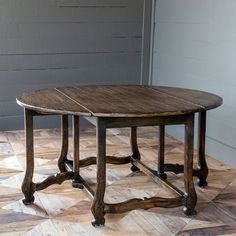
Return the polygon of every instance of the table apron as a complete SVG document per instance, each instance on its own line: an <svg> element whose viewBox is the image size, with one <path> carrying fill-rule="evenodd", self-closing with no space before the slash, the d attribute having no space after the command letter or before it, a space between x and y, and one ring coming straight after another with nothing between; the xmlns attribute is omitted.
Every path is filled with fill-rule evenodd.
<svg viewBox="0 0 236 236"><path fill-rule="evenodd" d="M84 116L84 118L94 125L97 126L97 124L98 120L104 124L105 128L112 128L133 127L145 126L166 125L176 125L187 124L192 118L194 114L195 113L190 113L192 114L182 115L173 115L165 116L145 117L90 117Z"/></svg>

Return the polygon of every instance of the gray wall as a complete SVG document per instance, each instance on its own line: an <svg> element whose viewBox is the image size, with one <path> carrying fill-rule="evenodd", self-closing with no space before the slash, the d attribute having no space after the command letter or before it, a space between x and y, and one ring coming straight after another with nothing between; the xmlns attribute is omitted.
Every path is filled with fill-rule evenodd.
<svg viewBox="0 0 236 236"><path fill-rule="evenodd" d="M15 97L24 91L59 86L98 83L115 83L136 84L140 83L141 63L143 0L19 0L0 0L0 116L0 130L23 129L23 110L15 102ZM40 123L45 126L58 126L53 117L43 119Z"/></svg>
<svg viewBox="0 0 236 236"><path fill-rule="evenodd" d="M156 0L155 29L155 39L153 71L153 84L174 86L192 88L209 91L218 94L224 98L224 105L221 107L208 113L207 122L207 153L219 159L232 166L236 167L236 72L236 1L228 0ZM178 137L183 137L183 132L178 129L172 129L168 132Z"/></svg>

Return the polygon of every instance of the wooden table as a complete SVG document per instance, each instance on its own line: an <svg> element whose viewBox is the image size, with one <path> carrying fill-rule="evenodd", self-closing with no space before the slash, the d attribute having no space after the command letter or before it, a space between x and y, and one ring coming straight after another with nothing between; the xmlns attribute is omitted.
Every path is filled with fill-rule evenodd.
<svg viewBox="0 0 236 236"><path fill-rule="evenodd" d="M138 208L146 209L154 207L175 207L184 205L184 212L188 215L195 214L195 208L197 197L193 181L193 176L197 176L199 186L206 186L208 171L205 154L206 111L222 105L222 99L216 95L200 91L179 88L148 86L140 86L91 86L69 87L42 90L26 93L17 99L17 103L25 108L26 156L27 163L25 177L22 186L22 190L25 197L24 204L32 204L34 200L34 192L45 188L56 183L61 184L64 180L72 179L74 187L85 188L94 198L91 210L95 219L92 223L94 226L105 225L104 213L119 213ZM171 188L177 197L167 198L156 197L141 199L132 199L125 202L114 204L104 204L104 196L106 185L106 163L117 164L132 163L131 171L137 171L141 170L155 181ZM54 115L62 115L62 148L58 163L60 173L49 177L41 183L33 183L34 161L33 130L33 117L40 115ZM137 142L137 126L160 126L159 139L159 151L157 168L152 169L146 166L141 160ZM170 163L164 164L164 143L165 125L176 125L182 123L185 127L185 146L184 165ZM130 135L132 154L126 157L118 157L106 156L106 128L120 128L122 127L131 127L131 135ZM97 156L79 160L79 119L80 115L96 126ZM97 185L95 191L87 184L80 174L80 168L94 164L97 164ZM198 150L198 169L193 169L194 113L199 113ZM167 170L177 174L184 173L185 192L181 191L169 182L166 175ZM74 161L69 161L67 157L68 147L68 115L72 115L73 125Z"/></svg>

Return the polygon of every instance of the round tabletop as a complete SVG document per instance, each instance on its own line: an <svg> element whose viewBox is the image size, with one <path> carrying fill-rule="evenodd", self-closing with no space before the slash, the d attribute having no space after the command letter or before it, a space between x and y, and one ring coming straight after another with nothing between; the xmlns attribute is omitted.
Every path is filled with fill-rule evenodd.
<svg viewBox="0 0 236 236"><path fill-rule="evenodd" d="M25 108L45 114L64 114L103 117L140 117L163 116L189 114L204 111L218 107L222 104L222 98L214 94L206 92L195 90L181 88L157 86L125 85L93 85L89 86L67 87L39 90L25 93L21 96L17 98L17 103Z"/></svg>

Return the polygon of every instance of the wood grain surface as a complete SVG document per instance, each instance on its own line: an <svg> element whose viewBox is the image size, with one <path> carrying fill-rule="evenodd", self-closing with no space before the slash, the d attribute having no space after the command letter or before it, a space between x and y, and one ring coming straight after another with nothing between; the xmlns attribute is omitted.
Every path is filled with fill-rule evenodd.
<svg viewBox="0 0 236 236"><path fill-rule="evenodd" d="M17 98L17 103L22 106L31 110L35 110L35 111L43 113L68 114L76 114L78 113L82 115L90 115L90 113L84 108L77 104L73 101L67 98L62 94L56 90L54 89L43 89L45 90L41 90L25 93L19 98Z"/></svg>
<svg viewBox="0 0 236 236"><path fill-rule="evenodd" d="M101 117L141 117L162 116L187 114L211 109L219 106L222 104L222 100L219 96L201 91L177 88L133 85L116 86L112 85L90 86L68 87L50 89L26 93L17 99L18 104L27 108L42 112L48 112L60 114L70 114Z"/></svg>

